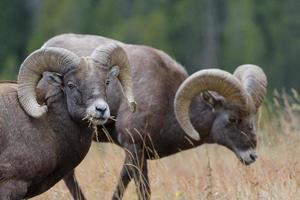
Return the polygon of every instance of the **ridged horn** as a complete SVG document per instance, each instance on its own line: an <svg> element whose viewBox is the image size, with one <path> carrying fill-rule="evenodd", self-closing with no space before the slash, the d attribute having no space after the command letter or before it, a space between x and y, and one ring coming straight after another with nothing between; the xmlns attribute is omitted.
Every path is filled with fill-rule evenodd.
<svg viewBox="0 0 300 200"><path fill-rule="evenodd" d="M49 71L56 72L61 74L65 74L69 70L79 66L80 58L73 53L63 48L48 47L46 48L38 49L32 53L25 59L20 68L18 76L18 88L17 92L19 101L21 105L28 115L34 118L38 118L47 112L47 105L39 105L36 98L36 94L35 90L37 83L41 77L44 71Z"/></svg>
<svg viewBox="0 0 300 200"><path fill-rule="evenodd" d="M230 102L238 106L243 110L248 111L253 107L253 103L251 98L242 87L242 86L239 80L231 74L225 71L217 69L208 69L199 71L193 74L184 81L179 88L176 94L174 104L176 118L183 129L189 136L195 140L200 140L200 136L193 126L190 119L189 114L189 108L192 101L196 96L202 92L210 90L217 92L224 97Z"/></svg>
<svg viewBox="0 0 300 200"><path fill-rule="evenodd" d="M238 66L233 75L239 79L240 80L243 87L252 98L255 105L255 107L256 111L257 111L264 99L266 95L267 91L267 79L265 74L263 70L259 67L255 65L249 64Z"/></svg>
<svg viewBox="0 0 300 200"><path fill-rule="evenodd" d="M127 55L123 48L118 45L114 43L110 43L110 44L102 46L96 48L91 55L91 57L102 65L107 66L109 69L114 66L119 66L120 72L118 76L118 78L122 86L123 91L126 98L128 102L129 109L132 113L136 111L136 103L134 99L133 92L131 73L129 62Z"/></svg>

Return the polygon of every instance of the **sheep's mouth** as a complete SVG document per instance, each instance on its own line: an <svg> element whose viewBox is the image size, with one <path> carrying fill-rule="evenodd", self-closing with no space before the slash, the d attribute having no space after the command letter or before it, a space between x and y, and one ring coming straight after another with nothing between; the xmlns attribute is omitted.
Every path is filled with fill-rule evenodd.
<svg viewBox="0 0 300 200"><path fill-rule="evenodd" d="M257 156L254 150L252 149L248 149L250 150L245 150L243 151L239 150L235 151L236 155L240 161L241 162L245 165L249 165L256 161L257 157Z"/></svg>
<svg viewBox="0 0 300 200"><path fill-rule="evenodd" d="M106 123L108 119L103 117L95 117L89 116L84 118L85 119L87 119L91 124L96 125L102 125Z"/></svg>
<svg viewBox="0 0 300 200"><path fill-rule="evenodd" d="M106 123L107 122L107 118L101 117L95 118L95 117L91 119L90 122L95 125L102 125Z"/></svg>

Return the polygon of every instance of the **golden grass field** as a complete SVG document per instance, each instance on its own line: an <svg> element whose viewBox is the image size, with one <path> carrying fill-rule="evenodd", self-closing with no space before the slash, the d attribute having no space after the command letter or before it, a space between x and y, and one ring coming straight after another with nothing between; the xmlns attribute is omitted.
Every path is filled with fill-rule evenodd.
<svg viewBox="0 0 300 200"><path fill-rule="evenodd" d="M274 107L265 105L260 122L258 134L258 160L253 164L247 167L242 165L236 158L234 154L225 148L218 145L204 145L195 149L182 152L159 160L149 161L149 174L153 200L199 200L203 199L232 200L244 199L257 200L293 200L300 199L300 112L297 92L293 96L281 95L275 99ZM83 162L76 170L76 175L86 197L90 200L107 200L111 198L122 165L124 154L122 149L112 144L99 144L93 143L89 153ZM33 199L36 200L49 200L72 199L63 182L59 182L57 185L47 192ZM133 181L126 192L124 200L135 200L137 197Z"/></svg>

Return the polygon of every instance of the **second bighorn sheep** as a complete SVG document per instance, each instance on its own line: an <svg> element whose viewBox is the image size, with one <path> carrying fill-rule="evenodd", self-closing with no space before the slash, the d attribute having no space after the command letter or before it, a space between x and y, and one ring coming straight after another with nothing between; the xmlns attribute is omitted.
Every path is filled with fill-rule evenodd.
<svg viewBox="0 0 300 200"><path fill-rule="evenodd" d="M216 143L224 146L233 151L240 161L248 165L256 160L255 150L256 146L256 114L266 94L267 79L262 69L253 65L244 65L237 68L233 74L217 69L202 70L188 77L183 67L163 52L146 46L124 44L104 37L88 35L65 34L50 39L44 46L62 47L74 52L78 55L83 56L90 53L96 46L114 42L123 47L131 64L133 77L133 91L139 106L136 113L130 114L126 109L126 103L120 96L121 90L115 92L119 81L112 79L107 92L112 115L116 116L117 122L109 121L106 125L111 141L125 149L125 159L117 187L112 199L122 199L125 189L133 177L140 199L149 199L151 194L147 170L147 159L156 159L171 155L178 152L196 147L206 143ZM110 141L102 131L98 133L100 142L106 142Z"/></svg>
<svg viewBox="0 0 300 200"><path fill-rule="evenodd" d="M59 48L42 48L29 55L20 68L17 83L0 83L0 90L0 195L0 200L16 200L33 197L46 191L64 177L78 165L86 154L90 146L94 130L88 126L90 122L96 125L105 123L110 116L106 95L106 79L114 64L119 66L119 79L133 111L135 105L132 93L132 85L128 60L124 50L116 44L103 45L91 52L91 56L81 57L65 49Z"/></svg>

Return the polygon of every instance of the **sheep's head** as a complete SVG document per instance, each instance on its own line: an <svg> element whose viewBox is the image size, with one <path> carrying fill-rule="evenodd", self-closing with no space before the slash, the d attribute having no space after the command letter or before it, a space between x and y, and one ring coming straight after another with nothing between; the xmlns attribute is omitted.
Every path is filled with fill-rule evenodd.
<svg viewBox="0 0 300 200"><path fill-rule="evenodd" d="M256 145L256 113L266 94L266 88L267 82L265 74L259 67L252 65L244 65L237 68L233 75L224 71L216 69L203 70L195 73L185 80L178 90L175 100L175 111L178 121L181 126L190 137L196 140L200 140L200 135L191 123L189 116L189 109L191 101L199 94L202 93L202 98L206 104L210 107L212 115L211 116L210 130L208 136L214 142L223 145L232 150L241 161L245 164L249 164L255 161L256 157L255 151ZM205 116L200 117L205 118Z"/></svg>
<svg viewBox="0 0 300 200"><path fill-rule="evenodd" d="M205 92L201 95L206 104L208 104L212 111L212 121L209 132L208 137L214 142L222 145L232 150L243 163L248 164L253 163L256 159L256 155L255 151L256 145L256 115L253 113L249 113L241 110L239 106L233 104L227 100L223 97L218 95L213 92Z"/></svg>
<svg viewBox="0 0 300 200"><path fill-rule="evenodd" d="M86 118L96 125L105 123L110 116L109 108L106 99L106 94L107 80L111 74L118 77L122 85L131 110L134 111L135 105L132 93L132 83L130 73L129 63L126 54L122 48L115 44L110 44L105 46L101 46L95 49L91 56L79 58L77 55L65 49L52 47L40 49L29 55L23 63L20 69L18 79L18 96L20 103L25 111L32 117L38 118L47 112L47 105L38 105L35 88L38 83L37 89L45 88L46 92L39 92L49 104L50 99L55 96L54 90L64 94L70 116L75 120L79 120ZM54 86L52 91L47 89L47 84ZM44 76L39 83L38 82L43 74Z"/></svg>

